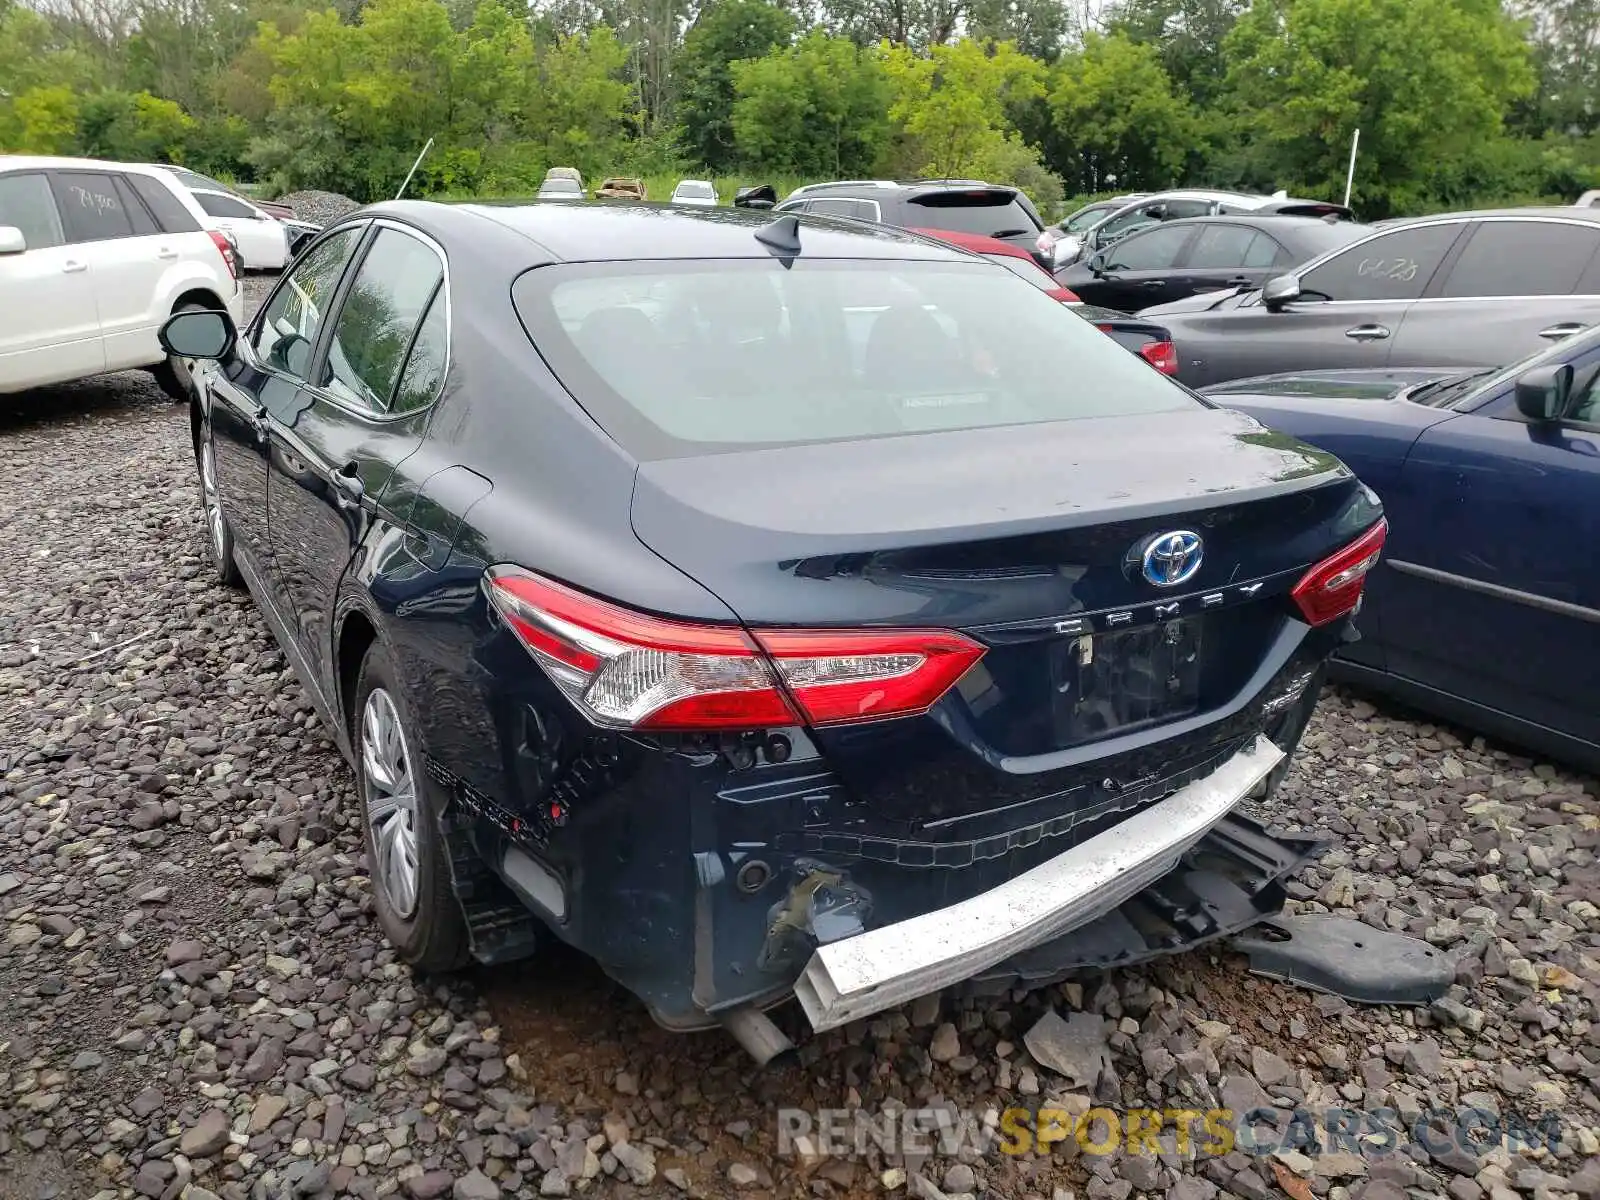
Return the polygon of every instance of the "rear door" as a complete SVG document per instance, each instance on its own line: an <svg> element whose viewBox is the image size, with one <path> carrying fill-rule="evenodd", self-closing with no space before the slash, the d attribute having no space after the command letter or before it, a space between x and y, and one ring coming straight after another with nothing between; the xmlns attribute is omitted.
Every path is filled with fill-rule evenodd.
<svg viewBox="0 0 1600 1200"><path fill-rule="evenodd" d="M400 517L383 509L383 494L396 466L420 444L428 406L442 377L447 319L443 254L432 242L400 226L381 223L367 244L354 272L342 286L318 343L309 375L290 412L272 414L268 517L274 564L303 655L320 680L331 681L331 615L339 583L355 549L373 519L399 525Z"/></svg>
<svg viewBox="0 0 1600 1200"><path fill-rule="evenodd" d="M1515 361L1600 321L1600 223L1543 218L1485 218L1474 223L1454 260L1409 312L1394 341L1390 366L1499 365Z"/></svg>
<svg viewBox="0 0 1600 1200"><path fill-rule="evenodd" d="M1390 230L1325 256L1300 275L1302 298L1274 311L1255 298L1250 303L1185 320L1182 334L1175 332L1182 380L1195 387L1253 376L1294 370L1348 368L1381 368L1389 365L1394 337L1465 228L1463 220L1410 224Z"/></svg>
<svg viewBox="0 0 1600 1200"><path fill-rule="evenodd" d="M16 227L22 234L27 248L22 253L0 256L0 296L26 298L24 303L6 303L0 325L0 392L83 377L103 371L105 360L90 260L78 247L68 245L61 216L45 172L12 172L0 174L0 225Z"/></svg>
<svg viewBox="0 0 1600 1200"><path fill-rule="evenodd" d="M1260 287L1276 271L1274 266L1286 253L1281 245L1267 233L1243 224L1217 221L1204 224L1181 258L1175 270L1169 273L1169 285L1160 303L1208 292Z"/></svg>
<svg viewBox="0 0 1600 1200"><path fill-rule="evenodd" d="M1086 301L1126 312L1131 312L1186 295L1179 282L1178 265L1199 230L1192 225L1160 225L1134 234L1114 244L1081 269L1074 271L1074 279L1083 276L1083 287L1074 282L1065 284Z"/></svg>

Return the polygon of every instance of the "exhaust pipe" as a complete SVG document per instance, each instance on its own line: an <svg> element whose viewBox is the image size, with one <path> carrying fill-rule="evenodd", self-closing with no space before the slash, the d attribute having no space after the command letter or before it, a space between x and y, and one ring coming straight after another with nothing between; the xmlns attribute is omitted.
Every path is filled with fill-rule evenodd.
<svg viewBox="0 0 1600 1200"><path fill-rule="evenodd" d="M721 1023L730 1034L761 1066L784 1065L795 1055L796 1048L787 1036L760 1010L748 1006L732 1010L720 1017Z"/></svg>

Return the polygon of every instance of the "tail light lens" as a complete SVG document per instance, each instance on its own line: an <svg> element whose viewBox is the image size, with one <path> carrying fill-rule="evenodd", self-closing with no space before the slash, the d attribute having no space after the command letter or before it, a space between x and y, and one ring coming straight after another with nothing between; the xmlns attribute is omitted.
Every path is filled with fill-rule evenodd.
<svg viewBox="0 0 1600 1200"><path fill-rule="evenodd" d="M608 727L660 731L746 730L799 724L828 725L911 715L928 710L984 652L982 645L946 630L746 630L730 625L704 625L657 618L606 602L518 568L495 568L489 574L489 597L515 634L561 690L595 723Z"/></svg>
<svg viewBox="0 0 1600 1200"><path fill-rule="evenodd" d="M1138 354L1163 374L1174 375L1178 374L1178 360L1174 344L1169 340L1147 342L1140 346Z"/></svg>
<svg viewBox="0 0 1600 1200"><path fill-rule="evenodd" d="M1378 561L1387 536L1387 520L1381 518L1377 524L1352 543L1310 568L1290 593L1292 598L1307 622L1313 626L1324 625L1353 611L1361 599L1366 578Z"/></svg>
<svg viewBox="0 0 1600 1200"><path fill-rule="evenodd" d="M232 278L236 281L240 275L234 251L224 234L216 230L207 231L211 239L216 246Z"/></svg>

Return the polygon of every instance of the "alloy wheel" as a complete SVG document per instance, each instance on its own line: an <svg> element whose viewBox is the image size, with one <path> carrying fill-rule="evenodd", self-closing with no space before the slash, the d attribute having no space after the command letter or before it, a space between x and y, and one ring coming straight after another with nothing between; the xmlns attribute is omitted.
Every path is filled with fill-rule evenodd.
<svg viewBox="0 0 1600 1200"><path fill-rule="evenodd" d="M203 504L214 556L219 565L224 563L226 551L226 527L216 481L215 458L212 439L208 428L201 439L200 452L200 472Z"/></svg>
<svg viewBox="0 0 1600 1200"><path fill-rule="evenodd" d="M405 734L395 703L387 691L380 686L367 695L361 722L361 749L365 815L371 831L372 872L396 916L408 920L416 910L418 894L417 783Z"/></svg>

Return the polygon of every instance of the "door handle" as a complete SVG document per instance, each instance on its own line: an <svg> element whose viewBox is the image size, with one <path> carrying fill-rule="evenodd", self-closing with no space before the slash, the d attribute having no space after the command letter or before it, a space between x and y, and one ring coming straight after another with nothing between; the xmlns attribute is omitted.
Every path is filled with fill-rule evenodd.
<svg viewBox="0 0 1600 1200"><path fill-rule="evenodd" d="M1586 325L1576 322L1565 322L1556 324L1539 331L1538 336L1544 339L1553 340L1560 340L1586 329Z"/></svg>
<svg viewBox="0 0 1600 1200"><path fill-rule="evenodd" d="M167 246L162 246L158 248L157 255L158 258L166 260L176 259L180 256L177 251Z"/></svg>
<svg viewBox="0 0 1600 1200"><path fill-rule="evenodd" d="M1238 275L1226 281L1226 286L1244 286L1251 285L1255 282L1251 277L1247 277L1242 275Z"/></svg>
<svg viewBox="0 0 1600 1200"><path fill-rule="evenodd" d="M364 498L364 484L358 473L358 465L351 461L331 476L335 504L341 509L350 510L360 506Z"/></svg>
<svg viewBox="0 0 1600 1200"><path fill-rule="evenodd" d="M1358 326L1345 331L1345 337L1359 341L1383 340L1391 337L1391 331L1384 326L1372 324Z"/></svg>
<svg viewBox="0 0 1600 1200"><path fill-rule="evenodd" d="M63 273L78 273L87 270L88 262L77 260L69 260L63 262L62 269Z"/></svg>
<svg viewBox="0 0 1600 1200"><path fill-rule="evenodd" d="M1147 280L1141 282L1140 287L1152 290L1166 286L1167 280Z"/></svg>

